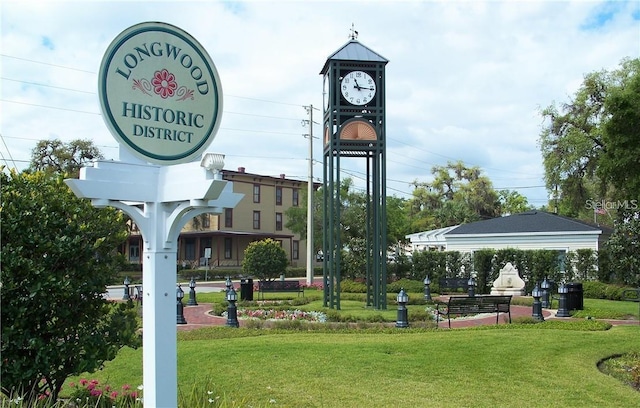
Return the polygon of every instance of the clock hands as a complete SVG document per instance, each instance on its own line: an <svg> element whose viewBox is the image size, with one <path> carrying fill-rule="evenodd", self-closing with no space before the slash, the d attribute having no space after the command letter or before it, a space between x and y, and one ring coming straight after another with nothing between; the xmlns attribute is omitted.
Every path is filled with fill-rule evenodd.
<svg viewBox="0 0 640 408"><path fill-rule="evenodd" d="M371 90L372 91L374 90L372 86L369 87L369 88L362 86L361 86L357 83L357 79L354 78L354 82L355 82L354 88L358 90L359 91L365 89Z"/></svg>

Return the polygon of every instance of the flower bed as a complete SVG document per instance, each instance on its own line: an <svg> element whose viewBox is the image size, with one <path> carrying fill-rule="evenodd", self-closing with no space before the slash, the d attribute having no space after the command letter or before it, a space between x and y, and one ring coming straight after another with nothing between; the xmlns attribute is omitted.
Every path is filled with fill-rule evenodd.
<svg viewBox="0 0 640 408"><path fill-rule="evenodd" d="M290 310L260 309L238 309L237 314L239 319L270 320L302 320L312 322L319 322L323 323L326 322L326 313L314 311ZM226 312L222 315L226 316Z"/></svg>

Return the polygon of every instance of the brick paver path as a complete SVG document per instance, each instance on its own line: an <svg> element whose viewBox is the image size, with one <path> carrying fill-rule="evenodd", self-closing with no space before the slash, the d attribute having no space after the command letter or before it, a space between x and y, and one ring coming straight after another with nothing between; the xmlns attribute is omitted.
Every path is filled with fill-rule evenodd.
<svg viewBox="0 0 640 408"><path fill-rule="evenodd" d="M200 304L197 306L185 306L184 313L187 324L183 325L177 325L177 330L191 330L207 326L224 326L226 323L226 318L212 315L208 313L212 308L212 304ZM496 319L495 314L481 316L462 319L456 319L452 320L451 325L452 329L484 325L495 325ZM519 317L532 315L532 308L527 306L511 305L511 316L513 320ZM555 317L555 310L543 309L543 315L545 319L571 320L571 318L561 318ZM640 324L637 320L608 320L612 325L631 324ZM507 324L508 320L508 316L502 313L499 319L499 324ZM448 324L446 320L439 322L440 329L448 329ZM242 319L239 324L242 326Z"/></svg>

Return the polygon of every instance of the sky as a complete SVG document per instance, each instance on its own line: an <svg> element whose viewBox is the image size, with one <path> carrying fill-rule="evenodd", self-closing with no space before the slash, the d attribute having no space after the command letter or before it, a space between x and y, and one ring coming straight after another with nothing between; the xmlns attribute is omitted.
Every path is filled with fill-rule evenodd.
<svg viewBox="0 0 640 408"><path fill-rule="evenodd" d="M640 2L636 1L276 1L56 1L4 0L0 2L1 28L0 57L0 164L24 170L38 141L45 139L91 139L109 159L118 159L118 144L103 121L98 96L98 71L105 51L115 37L129 27L142 22L159 21L172 24L188 32L207 50L219 73L223 94L223 112L220 127L207 151L225 154L225 169L234 170L243 167L250 173L307 180L309 149L308 107L313 106L313 173L315 182L322 182L322 68L328 57L349 41L352 27L358 31L358 41L389 60L386 69L387 196L410 198L414 181L430 182L432 166L460 160L469 166L479 166L497 189L516 190L537 208L548 203L538 139L544 123L540 111L549 105L569 102L589 72L616 69L624 58L640 57ZM344 159L341 177L352 177L356 188L363 186L367 163L360 159Z"/></svg>

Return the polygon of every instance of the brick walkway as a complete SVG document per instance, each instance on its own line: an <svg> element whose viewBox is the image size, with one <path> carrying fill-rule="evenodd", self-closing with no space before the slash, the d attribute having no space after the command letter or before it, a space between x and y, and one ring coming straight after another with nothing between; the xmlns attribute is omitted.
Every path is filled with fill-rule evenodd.
<svg viewBox="0 0 640 408"><path fill-rule="evenodd" d="M224 326L226 323L226 318L218 316L214 316L208 313L212 310L212 304L198 304L198 306L184 306L184 314L187 324L177 325L178 330L191 330L208 326Z"/></svg>
<svg viewBox="0 0 640 408"><path fill-rule="evenodd" d="M183 325L177 325L177 330L191 330L208 326L222 326L226 325L226 318L217 316L213 316L208 313L212 308L212 304L200 304L197 306L185 306L184 313L187 324ZM461 319L455 319L451 321L451 329L485 325L496 325L496 318L495 314L491 314ZM511 305L511 316L513 320L519 317L527 316L530 317L532 313L532 308L527 306ZM545 319L571 320L571 318L561 318L555 317L556 310L547 309L543 309L543 315ZM613 325L627 325L640 324L637 320L607 320ZM509 318L503 312L499 318L499 324L507 324ZM441 329L448 329L448 323L445 319L438 324ZM242 326L242 319L239 324Z"/></svg>

